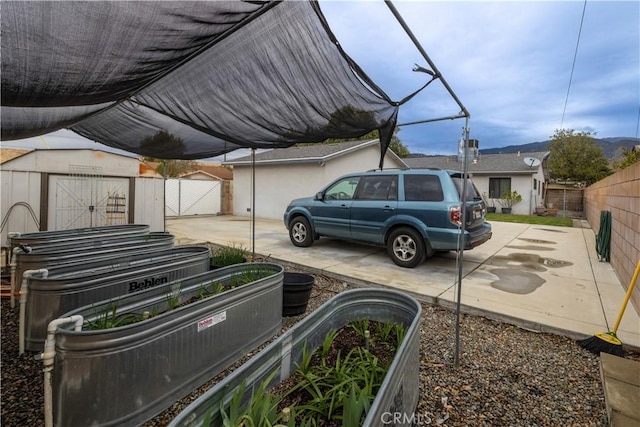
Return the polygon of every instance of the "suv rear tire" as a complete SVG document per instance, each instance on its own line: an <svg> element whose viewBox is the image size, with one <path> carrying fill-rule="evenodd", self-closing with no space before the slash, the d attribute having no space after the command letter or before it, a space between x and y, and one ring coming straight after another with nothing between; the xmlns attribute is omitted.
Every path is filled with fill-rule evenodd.
<svg viewBox="0 0 640 427"><path fill-rule="evenodd" d="M289 233L290 239L293 244L298 247L308 247L312 245L314 239L312 230L309 222L306 218L302 216L298 216L293 219L290 224L289 229Z"/></svg>
<svg viewBox="0 0 640 427"><path fill-rule="evenodd" d="M406 227L402 227L393 231L390 235L387 244L387 251L389 256L396 265L407 268L413 268L424 262L426 255L425 244L421 235L411 228Z"/></svg>

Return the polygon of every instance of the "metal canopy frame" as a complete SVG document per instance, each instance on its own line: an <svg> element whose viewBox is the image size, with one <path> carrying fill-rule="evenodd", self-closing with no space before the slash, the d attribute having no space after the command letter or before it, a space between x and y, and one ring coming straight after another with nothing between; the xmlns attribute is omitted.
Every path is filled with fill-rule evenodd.
<svg viewBox="0 0 640 427"><path fill-rule="evenodd" d="M398 124L398 127L461 118L465 118L464 135L463 170L463 179L461 209L461 224L458 245L459 249L458 264L458 274L456 298L456 313L455 348L454 363L457 367L459 364L460 332L459 334L460 324L461 298L463 261L464 259L464 236L466 229L466 212L468 169L469 127L470 115L468 111L442 75L435 64L430 58L395 7L390 0L384 0L387 5L396 19L410 38L433 72L433 77L441 82L447 91L460 108L460 112L456 115ZM413 71L425 71L418 66Z"/></svg>
<svg viewBox="0 0 640 427"><path fill-rule="evenodd" d="M468 163L467 157L469 144L469 128L470 114L426 52L391 1L385 0L387 6L427 63L432 71L427 70L417 65L412 71L424 72L433 76L432 80L439 80L460 108L460 113L453 115L398 124L398 127L465 118L464 134L463 179L461 209L462 213L460 230L458 242L459 252L458 272L455 315L456 314L455 350L454 365L459 365L460 332L459 334L460 322L462 278L462 267L464 256L464 236L466 229L466 207L467 197ZM255 167L255 147L252 151L252 189L251 228L252 258L255 258L255 179L256 174Z"/></svg>

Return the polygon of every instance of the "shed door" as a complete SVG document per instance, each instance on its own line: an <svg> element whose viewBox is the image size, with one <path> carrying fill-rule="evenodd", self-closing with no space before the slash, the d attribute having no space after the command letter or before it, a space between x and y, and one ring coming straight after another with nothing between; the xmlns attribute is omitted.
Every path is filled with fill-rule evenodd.
<svg viewBox="0 0 640 427"><path fill-rule="evenodd" d="M49 183L48 206L48 230L59 230L110 225L126 224L128 219L129 183L128 178L113 178L98 176L65 176L51 175Z"/></svg>

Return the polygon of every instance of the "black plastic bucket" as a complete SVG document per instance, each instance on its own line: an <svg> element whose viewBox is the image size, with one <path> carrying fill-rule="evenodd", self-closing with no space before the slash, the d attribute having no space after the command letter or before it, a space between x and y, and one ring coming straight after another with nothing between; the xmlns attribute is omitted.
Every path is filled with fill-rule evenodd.
<svg viewBox="0 0 640 427"><path fill-rule="evenodd" d="M285 272L283 282L283 304L282 315L285 317L295 316L303 314L306 310L315 280L313 276L311 275L300 273L291 273Z"/></svg>

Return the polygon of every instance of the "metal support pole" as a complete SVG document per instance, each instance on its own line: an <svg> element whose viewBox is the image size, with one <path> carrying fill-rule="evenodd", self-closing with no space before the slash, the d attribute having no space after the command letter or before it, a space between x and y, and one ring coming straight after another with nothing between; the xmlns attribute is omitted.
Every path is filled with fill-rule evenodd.
<svg viewBox="0 0 640 427"><path fill-rule="evenodd" d="M255 215L256 183L255 155L256 148L252 148L252 200L251 215L252 221L251 219L252 227L251 233L252 259L252 263L255 259Z"/></svg>
<svg viewBox="0 0 640 427"><path fill-rule="evenodd" d="M459 114L455 115L400 124L398 126L432 122L460 118L465 117L464 140L464 155L463 180L461 200L461 219L462 223L460 227L459 240L459 250L458 281L456 311L455 354L455 365L458 366L459 362L459 329L461 302L461 296L464 247L464 236L466 229L466 212L468 169L469 128L470 114L448 84L437 68L434 62L431 60L397 10L390 0L384 0L390 10L430 67L433 73L432 75L440 80L444 87L460 108Z"/></svg>
<svg viewBox="0 0 640 427"><path fill-rule="evenodd" d="M459 367L460 327L461 295L462 287L463 260L464 250L464 237L466 229L466 213L468 170L469 127L469 118L467 117L465 121L464 136L463 169L463 177L461 201L461 224L459 236L459 253L457 290L456 305L455 345L454 365Z"/></svg>

